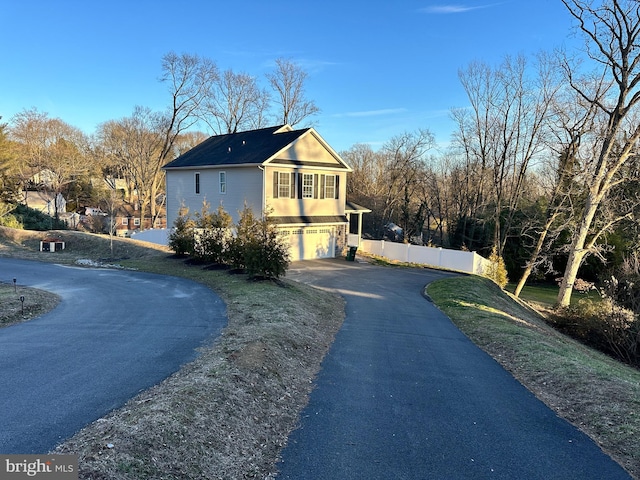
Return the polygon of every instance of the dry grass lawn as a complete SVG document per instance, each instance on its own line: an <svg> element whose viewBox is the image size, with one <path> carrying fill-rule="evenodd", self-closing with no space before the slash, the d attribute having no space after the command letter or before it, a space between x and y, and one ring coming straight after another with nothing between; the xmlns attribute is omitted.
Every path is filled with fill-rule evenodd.
<svg viewBox="0 0 640 480"><path fill-rule="evenodd" d="M70 264L79 259L88 259L149 271L187 277L205 284L215 290L226 302L229 321L220 338L202 350L199 357L163 382L133 398L123 407L88 426L58 447L55 452L79 454L80 479L141 479L176 478L237 479L269 477L274 471L279 452L307 402L312 383L320 364L344 318L344 305L342 297L293 282L250 281L244 276L188 265L184 260L171 257L165 249L129 240L116 240L113 253L106 238L71 232L56 232L67 244L66 251L53 253L38 252L40 234L0 228L0 256L4 255Z"/></svg>
<svg viewBox="0 0 640 480"><path fill-rule="evenodd" d="M0 327L4 327L32 319L37 317L53 309L59 302L59 297L52 293L12 283L8 284L0 282L0 304L2 307L0 310Z"/></svg>
<svg viewBox="0 0 640 480"><path fill-rule="evenodd" d="M189 278L209 286L225 300L229 321L220 338L202 350L198 358L165 381L133 398L124 406L83 429L56 449L57 453L78 453L81 479L227 479L272 478L278 456L307 401L319 366L344 318L343 298L293 282L251 282L246 277L187 264L183 259L173 258L165 248L128 240L116 239L112 250L106 237L68 232L56 232L69 246L64 252L46 253L37 252L42 233L12 230L0 227L0 255L66 263L84 259ZM640 373L580 345L549 328L538 313L512 299L489 282L476 277L459 277L434 283L427 290L436 303L473 341L492 355L521 382L557 412L591 436L638 480L640 477ZM13 285L3 285L0 295L8 294ZM56 300L43 298L43 305L53 306Z"/></svg>

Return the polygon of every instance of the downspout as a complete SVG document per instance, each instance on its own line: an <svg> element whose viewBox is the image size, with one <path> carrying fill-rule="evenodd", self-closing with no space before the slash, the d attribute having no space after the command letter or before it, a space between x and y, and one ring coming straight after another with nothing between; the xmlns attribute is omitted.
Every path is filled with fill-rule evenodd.
<svg viewBox="0 0 640 480"><path fill-rule="evenodd" d="M262 184L263 182L262 189L262 197L261 202L262 200L261 211L261 217L264 221L264 217L266 209L266 182L265 173L266 175L265 169L262 165L258 165L258 167L262 172Z"/></svg>

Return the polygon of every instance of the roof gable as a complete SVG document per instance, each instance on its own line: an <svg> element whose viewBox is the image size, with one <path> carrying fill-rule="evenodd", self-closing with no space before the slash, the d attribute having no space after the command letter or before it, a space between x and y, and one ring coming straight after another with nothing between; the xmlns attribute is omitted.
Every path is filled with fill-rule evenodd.
<svg viewBox="0 0 640 480"><path fill-rule="evenodd" d="M308 166L345 169L347 171L351 171L350 167L341 158L322 138L314 129L307 129L304 134L297 138L289 145L266 162L270 164L278 164Z"/></svg>
<svg viewBox="0 0 640 480"><path fill-rule="evenodd" d="M192 168L216 166L278 164L291 165L303 165L319 167L338 168L351 171L349 167L331 147L311 128L294 130L288 125L283 125L237 133L213 136L198 145L164 166L163 169L184 168Z"/></svg>
<svg viewBox="0 0 640 480"><path fill-rule="evenodd" d="M261 164L282 150L308 131L308 129L292 130L290 126L285 125L237 133L213 136L198 145L164 166L165 169L178 168L232 165Z"/></svg>

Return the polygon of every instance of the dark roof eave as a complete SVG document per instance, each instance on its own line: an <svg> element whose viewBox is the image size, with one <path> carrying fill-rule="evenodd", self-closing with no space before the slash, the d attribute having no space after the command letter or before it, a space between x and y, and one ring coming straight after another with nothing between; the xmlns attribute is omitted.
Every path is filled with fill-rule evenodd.
<svg viewBox="0 0 640 480"><path fill-rule="evenodd" d="M214 169L235 168L258 167L263 166L264 162L260 163L253 163L231 164L212 164L189 166L177 166L173 167L167 166L162 167L163 170L195 170Z"/></svg>

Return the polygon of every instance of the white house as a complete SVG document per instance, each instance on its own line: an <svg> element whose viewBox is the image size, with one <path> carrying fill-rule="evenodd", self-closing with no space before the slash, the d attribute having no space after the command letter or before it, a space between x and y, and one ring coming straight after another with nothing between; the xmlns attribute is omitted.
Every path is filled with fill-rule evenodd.
<svg viewBox="0 0 640 480"><path fill-rule="evenodd" d="M172 227L183 205L192 213L200 211L205 199L214 211L220 205L237 221L241 210L247 205L258 215L268 211L283 233L289 237L291 260L334 257L345 247L349 221L345 207L347 173L352 170L313 128L294 130L290 125L286 125L211 137L163 167L166 173L167 211L167 227ZM351 215L355 219L360 219L362 215Z"/></svg>
<svg viewBox="0 0 640 480"><path fill-rule="evenodd" d="M57 211L58 215L66 212L66 200L62 194L43 191L31 191L25 190L23 193L22 203L27 206L35 210L42 212L51 216L55 216Z"/></svg>

